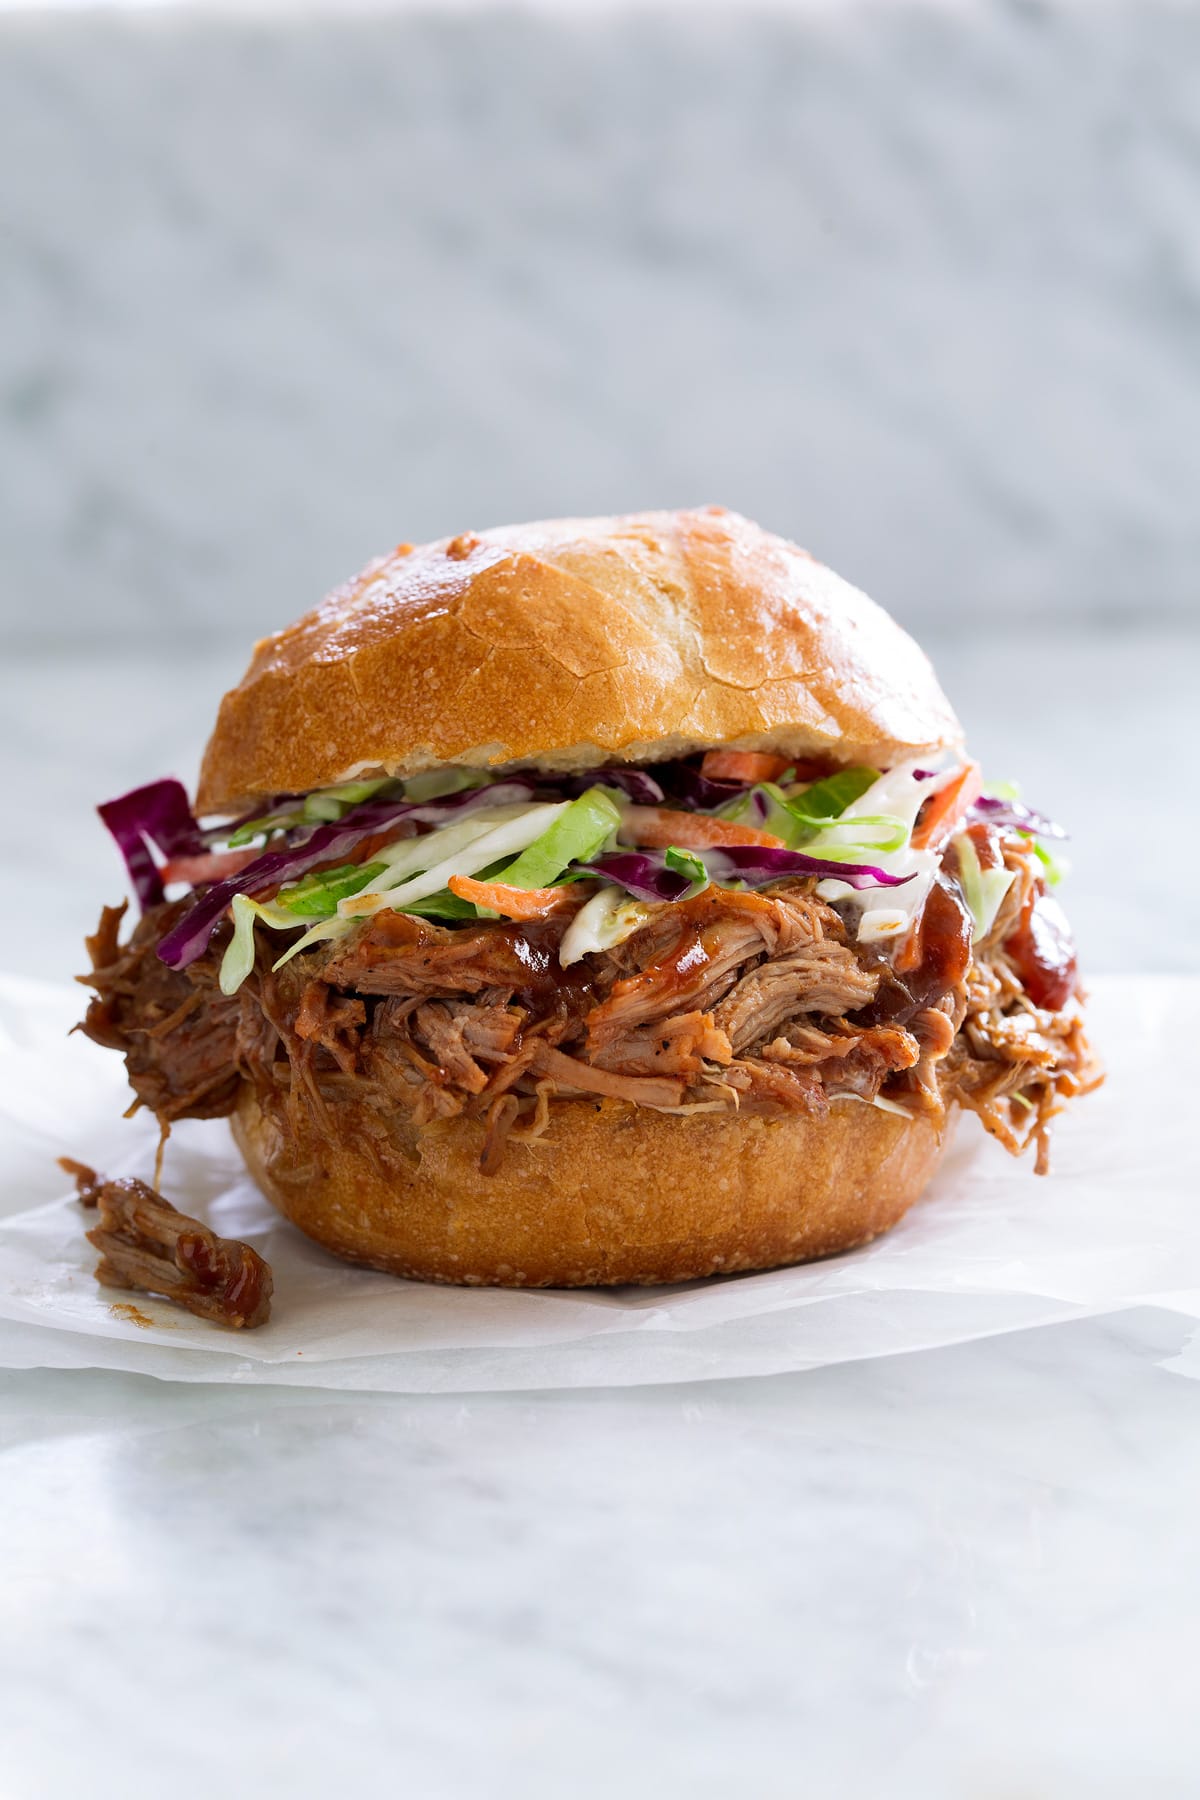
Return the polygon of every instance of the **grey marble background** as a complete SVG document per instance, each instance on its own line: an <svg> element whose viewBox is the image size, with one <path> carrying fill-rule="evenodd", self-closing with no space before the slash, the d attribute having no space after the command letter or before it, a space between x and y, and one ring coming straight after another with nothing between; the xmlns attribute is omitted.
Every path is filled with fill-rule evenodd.
<svg viewBox="0 0 1200 1800"><path fill-rule="evenodd" d="M290 618L380 547L508 518L719 499L799 538L926 633L1016 621L1194 620L1200 564L1200 8L1157 0L903 0L807 5L521 11L493 7L238 17L167 11L0 16L0 557L0 599L10 644L90 646L126 633L160 641L249 636Z"/></svg>

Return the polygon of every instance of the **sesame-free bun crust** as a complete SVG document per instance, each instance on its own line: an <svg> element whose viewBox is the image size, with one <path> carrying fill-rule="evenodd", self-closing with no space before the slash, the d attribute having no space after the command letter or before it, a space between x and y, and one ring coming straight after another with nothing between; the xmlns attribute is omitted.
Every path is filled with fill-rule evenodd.
<svg viewBox="0 0 1200 1800"><path fill-rule="evenodd" d="M304 791L372 771L404 776L439 764L585 769L613 760L650 761L722 744L878 764L960 743L962 731L921 650L879 607L804 551L735 514L715 508L512 526L396 551L374 562L295 625L259 643L243 682L225 697L206 753L197 796L201 814L239 810L269 794Z"/></svg>
<svg viewBox="0 0 1200 1800"><path fill-rule="evenodd" d="M903 1118L854 1101L834 1102L827 1118L661 1114L621 1102L555 1101L546 1134L531 1143L510 1140L498 1173L481 1174L482 1122L461 1118L429 1124L418 1133L395 1121L387 1133L367 1110L347 1100L333 1108L334 1131L323 1133L300 1107L289 1115L284 1098L263 1104L246 1084L233 1121L234 1135L257 1183L278 1208L308 1236L337 1255L402 1276L442 1283L526 1287L663 1284L805 1261L861 1245L894 1225L925 1188L940 1157L945 1137L928 1117Z"/></svg>

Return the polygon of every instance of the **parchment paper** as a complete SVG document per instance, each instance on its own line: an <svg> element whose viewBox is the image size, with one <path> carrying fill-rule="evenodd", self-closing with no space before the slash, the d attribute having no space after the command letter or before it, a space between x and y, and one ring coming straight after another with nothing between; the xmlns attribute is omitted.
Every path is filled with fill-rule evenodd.
<svg viewBox="0 0 1200 1800"><path fill-rule="evenodd" d="M1013 1161L967 1119L930 1193L895 1231L865 1249L818 1265L654 1290L527 1293L426 1287L340 1265L278 1218L245 1177L224 1122L186 1122L170 1138L162 1185L173 1204L258 1247L275 1271L274 1317L254 1333L222 1330L145 1296L134 1297L146 1327L113 1310L122 1297L95 1285L84 1216L53 1160L70 1153L110 1173L152 1174L156 1129L146 1118L120 1119L128 1098L121 1059L65 1032L80 1014L80 992L0 975L0 1157L6 1173L0 1229L0 1367L105 1367L176 1379L426 1392L615 1385L781 1372L941 1345L1148 1302L1200 1317L1200 1164L1191 1114L1193 1077L1181 1050L1200 998L1200 981L1123 977L1094 983L1093 1025L1110 1081L1059 1120L1052 1177L1034 1178L1031 1160ZM1184 1352L1172 1366L1200 1375L1200 1354Z"/></svg>

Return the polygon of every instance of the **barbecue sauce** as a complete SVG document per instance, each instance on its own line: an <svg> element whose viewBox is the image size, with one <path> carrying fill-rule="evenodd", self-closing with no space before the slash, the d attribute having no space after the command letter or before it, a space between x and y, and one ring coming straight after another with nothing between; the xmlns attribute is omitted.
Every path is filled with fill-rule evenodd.
<svg viewBox="0 0 1200 1800"><path fill-rule="evenodd" d="M912 953L912 966L902 972L893 967L882 950L877 957L881 981L875 1002L855 1017L868 1024L906 1026L918 1012L935 1005L961 982L971 961L972 929L970 915L956 893L937 880L926 899Z"/></svg>
<svg viewBox="0 0 1200 1800"><path fill-rule="evenodd" d="M1077 983L1077 961L1072 931L1058 902L1039 885L1032 890L1016 929L1004 942L1004 947L1033 1005L1049 1011L1060 1011L1075 992Z"/></svg>

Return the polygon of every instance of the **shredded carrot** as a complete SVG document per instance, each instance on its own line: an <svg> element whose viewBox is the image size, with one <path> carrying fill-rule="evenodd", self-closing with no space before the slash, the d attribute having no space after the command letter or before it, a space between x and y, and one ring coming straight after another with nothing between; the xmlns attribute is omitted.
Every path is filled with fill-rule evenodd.
<svg viewBox="0 0 1200 1800"><path fill-rule="evenodd" d="M447 886L459 898L513 919L526 920L548 917L558 911L575 896L571 884L538 889L522 889L500 882L487 882L466 876L457 875L449 878Z"/></svg>
<svg viewBox="0 0 1200 1800"><path fill-rule="evenodd" d="M934 850L940 848L953 834L962 818L981 791L981 771L976 763L968 763L957 777L927 801L912 835L912 848Z"/></svg>
<svg viewBox="0 0 1200 1800"><path fill-rule="evenodd" d="M778 902L768 895L750 889L740 890L721 887L714 884L692 899L674 903L679 914L701 925L706 924L711 917L736 911L774 918L778 918Z"/></svg>
<svg viewBox="0 0 1200 1800"><path fill-rule="evenodd" d="M754 827L705 815L650 806L631 806L624 810L621 829L621 840L642 846L663 848L674 846L685 849L701 849L726 845L749 845L783 848L783 840L774 834Z"/></svg>
<svg viewBox="0 0 1200 1800"><path fill-rule="evenodd" d="M774 780L792 765L787 757L774 753L728 750L713 750L706 753L701 764L701 775L707 779L738 781L749 783Z"/></svg>

